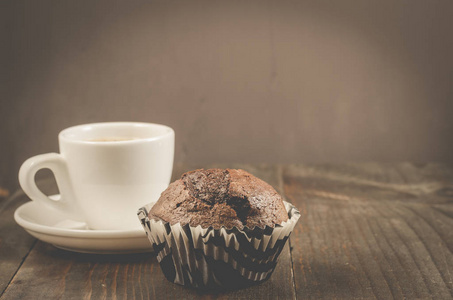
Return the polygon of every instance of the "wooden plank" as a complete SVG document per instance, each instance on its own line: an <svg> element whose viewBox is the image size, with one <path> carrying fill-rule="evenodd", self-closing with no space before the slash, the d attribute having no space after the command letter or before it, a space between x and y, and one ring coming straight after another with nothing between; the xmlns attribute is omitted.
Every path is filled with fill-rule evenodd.
<svg viewBox="0 0 453 300"><path fill-rule="evenodd" d="M258 286L226 293L212 294L201 294L195 290L182 287L167 281L163 275L154 255L148 254L120 255L97 255L74 253L57 249L50 245L38 242L29 255L5 292L2 299L36 299L43 298L50 299L54 298L67 299L171 299L209 299L213 296L224 299L250 298L269 299L281 298L286 299L295 299L295 292L292 275L290 251L288 244L283 250L277 267L270 280ZM281 174L276 167L263 165L259 166L236 165L230 167L242 167L273 185L281 190ZM178 178L183 172L199 167L194 165L175 165L175 169L173 179Z"/></svg>
<svg viewBox="0 0 453 300"><path fill-rule="evenodd" d="M453 185L453 170L440 165L430 164L422 165L406 164L353 164L306 166L287 166L283 171L285 196L300 209L302 216L290 240L292 252L297 298L324 299L372 298L385 299L450 299L453 295L452 273L453 261L452 249L453 243L453 195L449 191Z"/></svg>
<svg viewBox="0 0 453 300"><path fill-rule="evenodd" d="M7 198L0 201L0 297L21 265L23 261L28 254L35 241L36 240L32 237L16 224L13 218L14 211L22 204L28 201L28 198L20 191Z"/></svg>
<svg viewBox="0 0 453 300"><path fill-rule="evenodd" d="M36 240L18 225L14 220L14 212L19 206L31 200L20 189L10 196L6 189L1 189L0 198L0 266L0 296L2 295L15 274L22 264L34 245ZM36 176L37 185L44 193L49 195L58 193L54 177L50 171L39 171Z"/></svg>

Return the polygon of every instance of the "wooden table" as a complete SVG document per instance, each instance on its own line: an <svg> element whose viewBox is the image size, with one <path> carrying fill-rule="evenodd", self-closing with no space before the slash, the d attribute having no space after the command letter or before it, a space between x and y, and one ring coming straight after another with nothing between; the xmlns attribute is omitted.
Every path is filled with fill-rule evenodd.
<svg viewBox="0 0 453 300"><path fill-rule="evenodd" d="M270 183L301 211L301 218L279 259L278 265L270 280L260 285L245 289L216 295L204 294L167 282L162 274L155 257L150 254L120 255L91 255L64 251L34 239L13 221L13 211L29 199L20 191L7 198L0 199L0 299L9 299L196 299L200 298L251 299L320 299L375 299L452 299L453 292L453 169L442 164L413 164L409 163L389 164L364 163L360 164L315 165L227 165L243 168ZM182 172L199 166L180 165L175 167L174 177L179 177Z"/></svg>

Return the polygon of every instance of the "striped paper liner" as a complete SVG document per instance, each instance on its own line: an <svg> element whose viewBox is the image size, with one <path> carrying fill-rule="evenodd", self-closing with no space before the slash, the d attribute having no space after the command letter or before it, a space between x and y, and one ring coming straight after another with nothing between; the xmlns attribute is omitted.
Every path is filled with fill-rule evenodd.
<svg viewBox="0 0 453 300"><path fill-rule="evenodd" d="M178 223L172 225L162 220L158 221L148 218L148 213L153 203L139 209L138 214L140 220L152 245L165 277L170 281L181 285L204 289L235 289L257 284L266 280L270 277L276 266L277 259L300 216L299 212L292 204L283 201L288 214L289 220L272 228L267 226L263 229L258 227L251 229L246 227L242 230L235 227L228 229L224 227L217 229L212 228L192 227L187 224L182 226Z"/></svg>

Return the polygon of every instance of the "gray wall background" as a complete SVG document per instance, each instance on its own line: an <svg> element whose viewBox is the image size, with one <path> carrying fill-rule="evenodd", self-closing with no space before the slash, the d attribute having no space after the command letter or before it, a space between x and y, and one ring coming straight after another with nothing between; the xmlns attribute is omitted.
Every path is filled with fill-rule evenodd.
<svg viewBox="0 0 453 300"><path fill-rule="evenodd" d="M0 157L0 186L17 187L16 174L21 163L30 156L58 150L57 135L61 129L81 123L107 121L140 121L162 123L173 127L177 133L176 161L200 163L221 162L251 162L422 161L453 162L452 123L453 101L453 1L273 1L0 1L1 46Z"/></svg>

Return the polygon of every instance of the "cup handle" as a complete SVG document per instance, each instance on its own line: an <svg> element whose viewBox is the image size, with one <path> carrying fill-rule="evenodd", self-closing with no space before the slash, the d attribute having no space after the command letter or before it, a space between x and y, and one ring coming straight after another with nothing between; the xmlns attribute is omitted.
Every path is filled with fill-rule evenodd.
<svg viewBox="0 0 453 300"><path fill-rule="evenodd" d="M63 156L57 153L49 153L47 154L37 155L26 160L22 165L19 171L19 181L21 186L24 191L32 200L51 208L73 220L82 221L80 211L76 204L72 187L69 178L69 174L66 162ZM60 192L60 199L56 200L52 199L43 193L37 186L35 180L35 176L38 171L44 168L48 168L53 172Z"/></svg>

